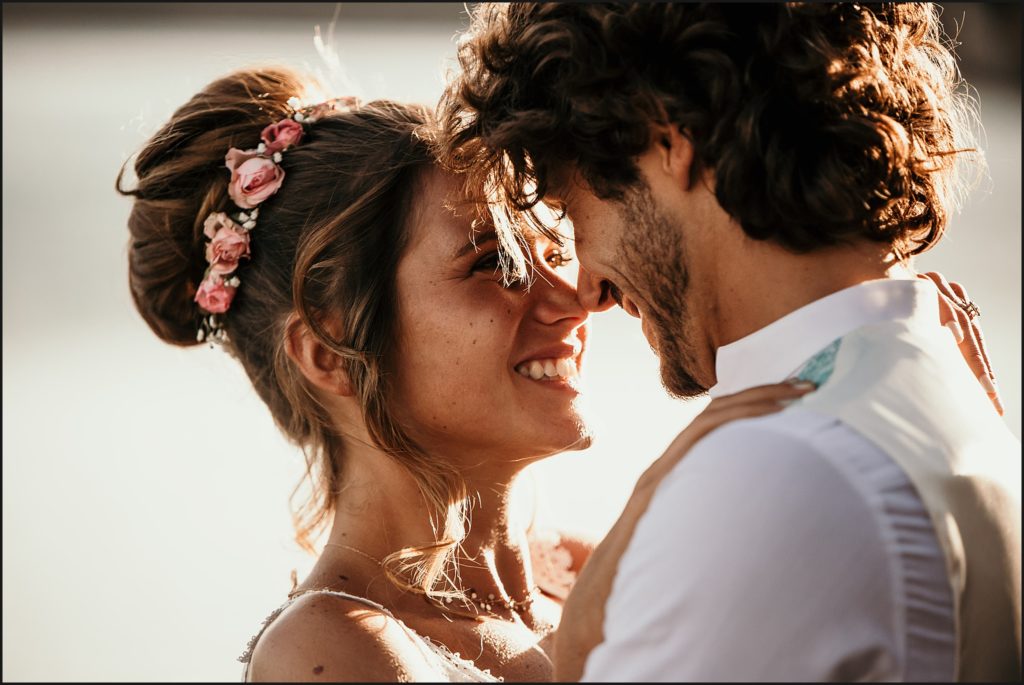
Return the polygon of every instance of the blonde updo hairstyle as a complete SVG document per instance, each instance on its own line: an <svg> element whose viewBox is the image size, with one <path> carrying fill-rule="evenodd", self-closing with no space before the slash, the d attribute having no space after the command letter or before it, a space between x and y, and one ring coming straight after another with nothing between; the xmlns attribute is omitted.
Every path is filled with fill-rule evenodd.
<svg viewBox="0 0 1024 685"><path fill-rule="evenodd" d="M333 514L346 445L316 393L285 352L285 324L294 311L327 348L342 356L371 439L412 474L434 511L435 540L390 554L383 565L393 581L408 589L437 594L465 527L465 486L450 464L423 453L393 416L389 374L397 336L395 272L406 242L408 223L421 176L434 167L427 108L377 100L303 124L304 139L285 154L280 164L287 175L280 190L261 205L258 224L252 235L251 259L242 261L237 272L242 283L228 313L221 317L227 337L223 349L239 360L282 432L305 452L306 474L291 496L297 542L307 550ZM135 157L135 188L125 188L126 161L117 178L117 191L135 199L129 218L128 280L136 308L156 335L172 345L195 346L203 314L193 299L206 267L203 223L210 212L237 212L226 191L230 175L223 162L229 148L256 148L263 127L290 116L289 97L303 97L313 81L287 68L241 70L213 82L176 111ZM341 336L332 338L323 323L329 316L341 321Z"/></svg>

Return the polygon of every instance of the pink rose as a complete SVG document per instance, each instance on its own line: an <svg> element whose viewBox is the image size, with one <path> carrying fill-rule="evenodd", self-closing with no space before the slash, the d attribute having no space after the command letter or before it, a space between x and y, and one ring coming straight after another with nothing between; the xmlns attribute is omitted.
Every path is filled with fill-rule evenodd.
<svg viewBox="0 0 1024 685"><path fill-rule="evenodd" d="M275 152L283 151L292 145L297 144L303 136L303 130L302 125L290 118L286 118L274 124L269 125L261 132L261 139L266 147L266 154L271 155Z"/></svg>
<svg viewBox="0 0 1024 685"><path fill-rule="evenodd" d="M202 282L197 290L194 300L204 309L211 313L221 314L228 310L235 295L237 288L226 284L218 274L210 273Z"/></svg>
<svg viewBox="0 0 1024 685"><path fill-rule="evenodd" d="M254 151L243 151L232 147L226 155L226 166L231 172L228 194L237 206L246 209L255 207L279 190L286 172L270 159L260 156Z"/></svg>
<svg viewBox="0 0 1024 685"><path fill-rule="evenodd" d="M211 239L206 248L206 258L210 265L210 270L219 275L228 275L236 269L240 258L250 256L249 247L250 238L247 231L241 228L224 213L214 213L209 216L204 225L204 234Z"/></svg>

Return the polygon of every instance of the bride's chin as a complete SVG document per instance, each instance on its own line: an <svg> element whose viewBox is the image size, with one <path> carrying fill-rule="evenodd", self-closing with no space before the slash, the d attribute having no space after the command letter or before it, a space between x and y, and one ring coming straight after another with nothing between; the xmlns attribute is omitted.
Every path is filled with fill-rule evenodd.
<svg viewBox="0 0 1024 685"><path fill-rule="evenodd" d="M587 449L592 445L593 439L593 434L588 430L580 435L574 442L567 446L562 451L578 451Z"/></svg>
<svg viewBox="0 0 1024 685"><path fill-rule="evenodd" d="M554 442L549 449L544 450L545 456L552 456L564 452L579 451L584 450L590 447L593 441L593 435L589 428L581 423L575 427L573 432Z"/></svg>

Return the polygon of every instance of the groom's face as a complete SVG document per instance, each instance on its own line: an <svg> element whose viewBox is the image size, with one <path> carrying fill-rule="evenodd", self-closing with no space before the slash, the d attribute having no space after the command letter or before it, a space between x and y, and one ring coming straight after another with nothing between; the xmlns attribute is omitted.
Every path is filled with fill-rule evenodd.
<svg viewBox="0 0 1024 685"><path fill-rule="evenodd" d="M662 383L676 397L692 397L704 393L714 382L713 361L700 354L699 323L692 314L690 275L683 231L671 208L660 206L646 182L629 189L622 200L601 200L582 184L577 183L559 194L574 227L576 252L579 262L578 295L585 308L595 312L604 311L617 304L640 321L646 339L659 357Z"/></svg>

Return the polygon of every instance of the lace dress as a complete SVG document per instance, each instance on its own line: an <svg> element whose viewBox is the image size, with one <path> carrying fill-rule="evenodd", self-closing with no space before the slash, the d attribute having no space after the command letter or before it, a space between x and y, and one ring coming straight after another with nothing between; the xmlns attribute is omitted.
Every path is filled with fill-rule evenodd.
<svg viewBox="0 0 1024 685"><path fill-rule="evenodd" d="M305 592L293 596L271 613L264 621L260 629L249 642L245 651L238 659L243 665L242 682L248 682L252 654L260 638L277 617L302 596L309 594L326 594L357 602L370 607L394 619L413 639L429 663L433 664L442 681L455 682L500 682L504 679L494 675L487 669L481 669L458 653L453 653L444 645L410 628L385 607L369 599L343 592L322 589ZM573 561L570 552L563 547L558 534L544 534L530 539L530 551L534 566L535 581L542 591L560 600L564 600L577 575L571 570Z"/></svg>

